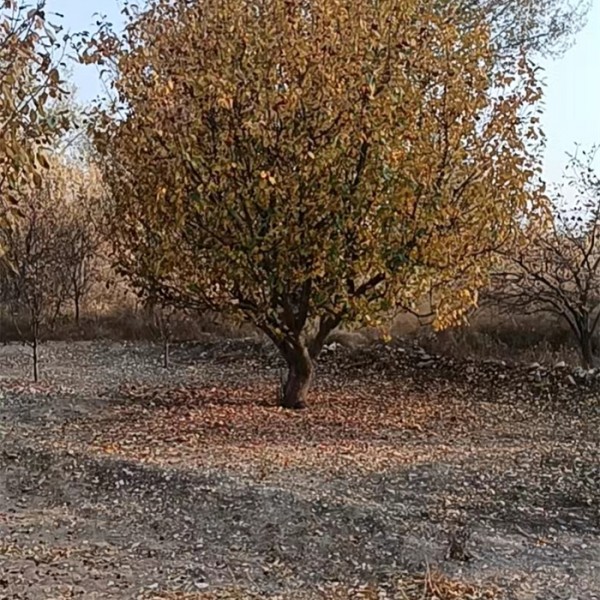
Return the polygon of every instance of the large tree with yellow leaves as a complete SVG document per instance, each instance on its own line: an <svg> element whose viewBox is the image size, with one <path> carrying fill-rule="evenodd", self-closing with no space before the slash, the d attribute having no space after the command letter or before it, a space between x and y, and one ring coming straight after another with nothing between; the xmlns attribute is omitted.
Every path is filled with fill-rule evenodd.
<svg viewBox="0 0 600 600"><path fill-rule="evenodd" d="M122 37L104 28L92 43L95 59L112 66L119 103L98 114L95 132L113 202L114 238L121 267L141 291L175 305L219 310L252 322L273 341L290 368L281 399L284 407L301 407L305 403L316 360L330 331L342 323L369 322L383 311L412 304L435 285L437 325L453 323L475 301L477 289L484 283L492 252L510 241L523 218L539 201L537 162L532 149L539 134L534 106L541 96L532 70L524 59L500 72L486 25L466 25L451 4L428 0L203 0L153 0L143 13L132 13Z"/></svg>

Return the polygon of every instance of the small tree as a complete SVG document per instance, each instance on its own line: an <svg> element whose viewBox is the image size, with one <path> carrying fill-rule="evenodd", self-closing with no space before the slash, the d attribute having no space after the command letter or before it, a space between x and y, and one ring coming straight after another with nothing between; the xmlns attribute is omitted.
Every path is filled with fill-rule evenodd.
<svg viewBox="0 0 600 600"><path fill-rule="evenodd" d="M181 0L152 0L144 13L132 12L122 39L104 27L92 43L97 59L112 67L122 113L116 116L114 105L97 115L95 136L112 198L113 237L121 269L143 293L178 307L224 312L252 323L274 341L289 369L281 404L294 408L304 406L317 358L329 333L342 322L366 323L398 305L411 305L438 281L450 282L436 296L436 324L441 327L453 322L475 301L475 290L485 282L493 251L509 242L521 219L540 200L535 183L538 166L531 143L539 134L532 105L541 97L533 72L525 59L499 72L487 25L467 23L453 4L427 0L383 0L375 3L350 0L269 1L209 0L197 4Z"/></svg>
<svg viewBox="0 0 600 600"><path fill-rule="evenodd" d="M149 312L151 319L151 325L153 332L161 342L162 350L163 368L168 369L170 366L170 348L173 335L173 320L175 316L175 311L174 306L166 305L159 300L153 299L147 299L145 303L147 311Z"/></svg>
<svg viewBox="0 0 600 600"><path fill-rule="evenodd" d="M66 274L74 310L75 321L79 326L82 304L99 277L101 265L100 252L105 241L103 233L103 219L104 193L99 171L92 162L70 162L67 175L69 182L68 196L62 200L64 215L61 225L62 247L62 269Z"/></svg>
<svg viewBox="0 0 600 600"><path fill-rule="evenodd" d="M595 364L594 339L600 319L600 179L592 167L595 151L572 159L569 165L569 176L570 190L575 192L574 198L570 193L566 200L561 192L553 204L546 226L540 229L525 229L521 243L510 252L503 254L503 261L493 278L493 284L487 295L488 300L498 303L505 308L526 314L545 313L554 315L567 324L577 341L583 365L588 368Z"/></svg>
<svg viewBox="0 0 600 600"><path fill-rule="evenodd" d="M24 341L32 348L33 374L35 382L39 380L39 346L42 332L54 323L69 292L68 283L62 270L62 241L60 236L61 226L58 207L54 203L60 195L59 189L61 182L47 175L42 186L33 188L19 199L20 217L11 227L0 231L2 244L6 249L6 259L4 268L2 285L5 299L11 306L15 321ZM24 316L26 324L23 330L21 320Z"/></svg>

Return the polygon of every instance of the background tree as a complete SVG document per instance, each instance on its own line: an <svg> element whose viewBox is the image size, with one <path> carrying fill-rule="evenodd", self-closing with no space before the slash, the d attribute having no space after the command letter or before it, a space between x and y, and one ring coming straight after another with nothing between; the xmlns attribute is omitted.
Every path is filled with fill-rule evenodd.
<svg viewBox="0 0 600 600"><path fill-rule="evenodd" d="M170 366L170 349L173 336L173 323L176 313L174 307L163 302L149 297L145 302L145 309L149 312L152 332L160 341L162 348L162 356L163 368L168 369Z"/></svg>
<svg viewBox="0 0 600 600"><path fill-rule="evenodd" d="M569 326L578 344L583 365L588 368L595 365L594 338L600 319L600 180L592 167L595 151L572 159L569 166L568 182L577 195L566 198L560 193L553 204L551 214L546 227L540 230L525 230L521 243L510 252L503 255L504 260L499 270L493 277L493 285L487 295L488 299L508 309L526 314L545 313L555 315Z"/></svg>
<svg viewBox="0 0 600 600"><path fill-rule="evenodd" d="M34 381L39 380L39 347L41 336L55 321L69 293L69 281L63 270L63 244L60 211L55 200L63 196L66 181L55 168L46 173L42 184L21 192L19 200L20 218L10 227L0 230L0 240L6 251L1 284L4 303L9 305L15 322L24 342L31 346L32 352Z"/></svg>
<svg viewBox="0 0 600 600"><path fill-rule="evenodd" d="M524 52L528 54L532 52L547 56L558 56L570 47L576 35L585 24L592 4L592 0L459 0L460 7L475 20L483 18L489 23L492 33L492 40L500 55L504 57Z"/></svg>
<svg viewBox="0 0 600 600"><path fill-rule="evenodd" d="M57 111L50 115L47 109L63 95L58 67L60 48L56 38L61 29L47 21L43 1L35 5L17 0L3 0L0 5L0 228L6 227L18 211L19 190L32 179L37 186L41 184L40 167L48 166L44 154L45 148L54 140L66 123L66 116Z"/></svg>
<svg viewBox="0 0 600 600"><path fill-rule="evenodd" d="M100 268L99 251L102 241L100 221L103 190L98 172L94 165L75 160L70 156L56 153L48 157L49 163L40 185L31 184L21 189L18 201L20 216L10 226L0 230L0 244L5 250L0 281L0 301L11 313L23 339L33 347L34 377L38 378L38 350L40 339L52 329L58 317L65 312L67 304L73 303L75 317L78 321L80 304L96 279Z"/></svg>
<svg viewBox="0 0 600 600"><path fill-rule="evenodd" d="M100 174L93 162L78 160L75 164L71 160L66 175L69 183L69 188L63 201L61 226L62 252L62 271L68 277L69 295L73 303L75 322L79 325L83 303L94 285L100 278L102 264L99 256L105 242L103 217L104 193Z"/></svg>
<svg viewBox="0 0 600 600"><path fill-rule="evenodd" d="M409 306L438 281L450 282L436 296L436 324L442 327L459 319L485 281L493 251L509 242L523 217L540 200L535 182L539 169L531 144L539 135L534 105L541 96L532 70L525 60L499 71L486 24L466 28L456 5L426 0L393 0L359 3L350 0L270 1L208 0L202 3L156 0L142 13L132 13L122 38L102 28L83 60L99 60L112 69L122 111L111 105L97 116L95 133L113 203L113 238L123 272L146 294L178 307L220 311L251 322L274 342L289 367L282 405L303 407L316 361L328 334L341 323L366 323L399 304Z"/></svg>

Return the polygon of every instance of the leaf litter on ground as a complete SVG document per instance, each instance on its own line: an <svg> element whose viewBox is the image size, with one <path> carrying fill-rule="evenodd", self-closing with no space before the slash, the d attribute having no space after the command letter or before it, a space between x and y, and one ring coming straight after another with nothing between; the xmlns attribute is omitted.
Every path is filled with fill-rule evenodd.
<svg viewBox="0 0 600 600"><path fill-rule="evenodd" d="M25 528L12 519L0 520L0 531L8 532L0 562L26 560L46 564L53 551L61 563L79 564L82 590L94 562L103 563L118 591L102 590L99 597L125 597L148 577L160 581L159 588L198 598L256 593L258 598L301 598L304 589L326 598L421 598L413 585L392 589L398 572L422 573L432 561L452 584L428 591L425 599L485 598L491 585L507 598L561 597L563 592L595 600L598 583L600 477L598 388L593 381L574 387L565 373L549 370L540 381L529 368L428 357L423 369L422 352L387 346L327 354L320 368L309 411L285 412L274 405L281 364L259 344L229 344L182 348L172 354L177 366L171 372L160 371L153 347L86 346L92 354L84 374L65 362L64 350L57 346L47 382L35 388L16 376L0 381L3 441L2 459L12 514L27 515L37 506L55 510L74 503L73 545L64 544L65 525L52 525L53 534L36 546L22 530L45 531L42 519ZM90 538L89 522L103 525L107 537L87 555L80 548ZM134 544L144 560L131 564L127 548ZM448 552L464 532L465 552ZM119 561L130 566L127 573L116 579ZM54 578L52 562L40 578ZM70 359L83 351L76 345L68 349ZM288 591L270 588L285 580ZM119 529L113 520L119 518L130 524ZM101 558L108 547L116 561ZM191 562L202 575L189 574Z"/></svg>

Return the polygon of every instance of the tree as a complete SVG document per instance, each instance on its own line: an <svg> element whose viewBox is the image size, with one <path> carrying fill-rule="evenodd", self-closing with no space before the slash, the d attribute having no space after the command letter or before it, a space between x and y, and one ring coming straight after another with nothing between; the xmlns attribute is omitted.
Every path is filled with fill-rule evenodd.
<svg viewBox="0 0 600 600"><path fill-rule="evenodd" d="M36 382L39 378L39 346L42 332L54 323L69 293L68 280L63 272L60 210L55 201L63 196L66 181L54 167L46 176L41 186L32 186L26 191L22 191L19 199L20 217L11 227L0 230L0 242L7 252L3 266L1 284L4 302L9 305L24 341L32 347L33 375ZM22 329L21 318L26 317L26 328Z"/></svg>
<svg viewBox="0 0 600 600"><path fill-rule="evenodd" d="M592 4L591 0L460 0L461 9L476 19L483 17L490 25L494 44L502 56L518 54L524 51L528 53L532 51L542 55L557 56L569 48L575 36L586 23L586 19Z"/></svg>
<svg viewBox="0 0 600 600"><path fill-rule="evenodd" d="M145 295L182 308L215 310L252 322L274 342L289 367L282 406L304 406L318 356L329 333L341 323L369 323L385 310L412 304L438 281L449 282L436 296L436 325L447 326L476 301L476 290L485 282L493 251L509 242L525 214L542 200L536 181L539 169L533 143L539 135L534 104L541 98L533 70L525 59L498 72L487 26L463 27L460 11L432 0L386 0L357 3L352 0L246 0L208 0L201 2L154 0L143 13L131 12L122 38L104 27L94 39L84 61L99 60L112 71L119 104L106 107L96 114L94 133L112 200L113 239L121 269Z"/></svg>
<svg viewBox="0 0 600 600"><path fill-rule="evenodd" d="M104 191L99 170L92 162L79 161L75 163L69 161L66 176L69 183L69 189L66 197L62 199L63 220L61 221L62 251L62 269L66 274L74 310L75 322L80 323L82 303L99 277L100 265L99 254L104 243L103 222Z"/></svg>
<svg viewBox="0 0 600 600"><path fill-rule="evenodd" d="M34 379L38 378L38 349L41 338L54 324L68 302L74 302L76 320L79 315L79 306L97 275L97 253L102 240L97 217L102 206L102 187L98 172L93 165L76 161L70 156L56 153L48 156L48 165L40 186L34 183L22 188L18 197L19 217L8 227L0 230L0 245L6 250L0 274L0 298L5 306L9 307L25 341L33 348ZM22 318L26 316L26 326L22 327Z"/></svg>
<svg viewBox="0 0 600 600"><path fill-rule="evenodd" d="M76 324L80 324L82 305L94 285L101 276L100 272L104 266L100 255L106 242L104 234L105 225L103 221L104 217L105 192L96 154L85 127L85 109L75 99L76 87L71 83L65 86L69 94L61 98L56 109L69 117L70 127L64 131L55 146L54 153L61 158L61 164L67 184L64 197L59 199L63 217L61 222L63 241L63 270L67 273Z"/></svg>
<svg viewBox="0 0 600 600"><path fill-rule="evenodd" d="M503 263L493 277L493 284L488 293L488 300L512 311L519 311L525 314L544 313L553 314L569 326L579 347L582 363L587 368L594 366L594 338L600 319L600 179L591 166L596 152L592 152L579 156L574 156L569 165L569 182L577 196L566 201L561 192L553 203L546 227L536 230L525 229L520 244L515 246L512 251L503 253Z"/></svg>
<svg viewBox="0 0 600 600"><path fill-rule="evenodd" d="M157 336L161 343L162 349L163 368L168 369L170 366L170 355L171 343L173 335L173 320L176 315L174 308L170 305L165 305L162 301L157 301L151 298L147 298L144 303L150 317L151 329L153 334Z"/></svg>
<svg viewBox="0 0 600 600"><path fill-rule="evenodd" d="M61 28L47 22L43 1L32 8L30 4L16 0L3 0L0 4L0 228L7 227L18 213L19 190L33 179L35 185L41 185L40 169L48 166L44 152L46 147L66 125L66 116L57 111L49 115L48 108L63 95L58 67L60 56L56 56L60 46L55 39Z"/></svg>

